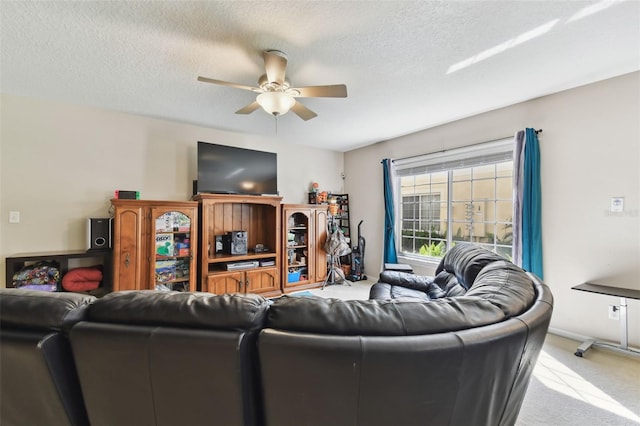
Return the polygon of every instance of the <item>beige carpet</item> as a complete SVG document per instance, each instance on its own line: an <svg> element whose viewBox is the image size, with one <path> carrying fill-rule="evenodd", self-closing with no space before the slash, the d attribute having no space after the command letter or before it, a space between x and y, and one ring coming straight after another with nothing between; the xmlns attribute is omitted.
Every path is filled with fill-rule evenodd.
<svg viewBox="0 0 640 426"><path fill-rule="evenodd" d="M538 426L546 425L615 426L640 425L640 357L621 354L602 348L591 348L581 359L573 354L580 343L548 333L543 349L537 362L516 426Z"/></svg>
<svg viewBox="0 0 640 426"><path fill-rule="evenodd" d="M548 334L524 400L516 426L623 426L640 425L640 358L625 355L602 348L591 348L582 359L573 355L580 343L557 335ZM361 281L348 284L326 286L324 290L314 289L311 293L327 298L336 298L345 300L368 299L369 290L374 281Z"/></svg>
<svg viewBox="0 0 640 426"><path fill-rule="evenodd" d="M357 281L352 282L348 281L345 283L329 285L325 286L324 289L315 289L309 291L313 294L325 298L334 298L344 300L365 300L369 298L369 291L374 282L367 280Z"/></svg>

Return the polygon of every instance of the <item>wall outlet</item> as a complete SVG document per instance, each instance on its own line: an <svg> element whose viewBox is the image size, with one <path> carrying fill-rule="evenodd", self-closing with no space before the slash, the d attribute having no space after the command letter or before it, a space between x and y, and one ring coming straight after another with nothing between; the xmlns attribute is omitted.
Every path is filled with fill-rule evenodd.
<svg viewBox="0 0 640 426"><path fill-rule="evenodd" d="M608 318L611 320L619 320L619 307L615 305L609 305L608 308Z"/></svg>

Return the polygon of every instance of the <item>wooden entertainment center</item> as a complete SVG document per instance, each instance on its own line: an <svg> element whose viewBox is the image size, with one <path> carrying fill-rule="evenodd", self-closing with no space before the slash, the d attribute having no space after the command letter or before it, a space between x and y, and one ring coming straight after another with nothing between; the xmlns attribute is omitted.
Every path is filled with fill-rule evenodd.
<svg viewBox="0 0 640 426"><path fill-rule="evenodd" d="M326 256L323 246L326 237L327 205L289 205L281 203L283 197L275 196L226 195L216 194L197 194L192 198L199 203L200 228L199 233L200 249L198 278L201 286L200 290L219 294L231 292L254 293L269 297L292 291L320 286L326 275ZM220 239L225 235L245 231L246 241L240 240L239 245L245 245L246 254L231 254L220 246ZM295 249L287 244L289 232L297 234L297 245ZM297 250L297 256L289 261L289 249ZM296 281L289 281L289 271L298 277ZM301 257L305 257L305 265L300 265ZM307 274L301 274L304 268Z"/></svg>
<svg viewBox="0 0 640 426"><path fill-rule="evenodd" d="M111 199L113 210L113 274L108 276L110 291L150 289L209 292L218 294L229 293L251 293L272 297L285 293L322 286L327 274L327 256L324 249L329 218L328 204L282 204L282 197L274 196L211 194L197 194L189 201L163 201ZM33 255L28 258L7 258L7 283L14 272L28 260L38 260ZM74 253L61 257L85 257L91 253ZM230 242L230 235L238 237ZM168 241L167 248L160 243Z"/></svg>

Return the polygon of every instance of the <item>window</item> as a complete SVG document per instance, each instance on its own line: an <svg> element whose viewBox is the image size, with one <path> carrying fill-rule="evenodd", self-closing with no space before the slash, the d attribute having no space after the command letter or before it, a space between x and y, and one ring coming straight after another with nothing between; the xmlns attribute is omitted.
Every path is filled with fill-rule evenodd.
<svg viewBox="0 0 640 426"><path fill-rule="evenodd" d="M442 257L445 251L457 242L474 242L510 259L512 240L512 178L513 168L511 139L467 148L395 161L394 166L398 214L396 228L400 242L397 246L401 256L426 259Z"/></svg>

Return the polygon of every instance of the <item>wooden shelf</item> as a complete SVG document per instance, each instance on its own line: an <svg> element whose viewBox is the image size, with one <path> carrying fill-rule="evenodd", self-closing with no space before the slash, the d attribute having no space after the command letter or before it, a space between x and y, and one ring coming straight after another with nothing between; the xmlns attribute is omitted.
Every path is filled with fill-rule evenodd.
<svg viewBox="0 0 640 426"><path fill-rule="evenodd" d="M260 253L248 253L245 255L218 254L217 254L212 258L207 258L207 263L213 263L228 262L248 260L261 259L273 257L279 255L275 252L264 252Z"/></svg>
<svg viewBox="0 0 640 426"><path fill-rule="evenodd" d="M226 292L251 292L269 297L281 294L280 260L281 256L281 196L261 196L214 194L197 194L192 198L199 202L200 216L200 242L199 289L219 294ZM235 231L243 231L247 233L247 254L234 254L216 253L216 238ZM228 271L224 268L226 263L261 259L274 259L274 265ZM260 244L270 249L269 252L251 252L252 248Z"/></svg>

